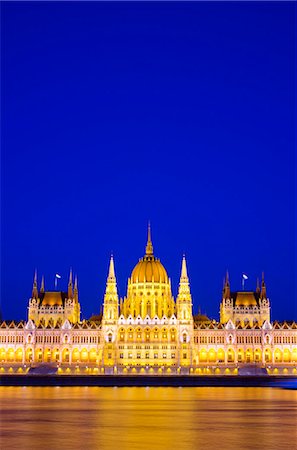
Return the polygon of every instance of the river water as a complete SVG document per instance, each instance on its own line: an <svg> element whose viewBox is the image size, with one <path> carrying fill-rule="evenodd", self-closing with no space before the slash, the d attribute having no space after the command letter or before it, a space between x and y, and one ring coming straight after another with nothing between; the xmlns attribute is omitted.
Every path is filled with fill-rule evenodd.
<svg viewBox="0 0 297 450"><path fill-rule="evenodd" d="M184 450L206 450L213 449L230 450L249 449L288 450L297 449L297 391L284 390L273 388L248 388L210 387L188 388L151 387L115 388L83 387L0 387L0 450L19 449L53 449L147 450L171 449Z"/></svg>

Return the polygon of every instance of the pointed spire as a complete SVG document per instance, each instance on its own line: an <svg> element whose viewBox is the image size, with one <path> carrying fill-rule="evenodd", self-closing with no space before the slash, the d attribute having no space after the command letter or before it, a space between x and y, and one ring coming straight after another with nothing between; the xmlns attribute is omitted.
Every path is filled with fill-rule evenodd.
<svg viewBox="0 0 297 450"><path fill-rule="evenodd" d="M153 255L153 247L151 239L151 229L150 222L148 222L148 235L146 249L146 255Z"/></svg>
<svg viewBox="0 0 297 450"><path fill-rule="evenodd" d="M188 279L186 260L185 256L183 254L180 280L178 289L178 293L176 302L176 306L177 318L183 320L191 320L192 314L192 299L190 290L189 277Z"/></svg>
<svg viewBox="0 0 297 450"><path fill-rule="evenodd" d="M190 291L189 280L187 272L187 268L185 255L183 255L182 262L181 273L179 287L179 296L182 295L190 295Z"/></svg>
<svg viewBox="0 0 297 450"><path fill-rule="evenodd" d="M115 274L114 263L113 254L111 254L110 262L109 267L108 279L115 279Z"/></svg>
<svg viewBox="0 0 297 450"><path fill-rule="evenodd" d="M36 298L37 300L38 296L37 279L37 269L35 269L33 285L32 294L32 298Z"/></svg>
<svg viewBox="0 0 297 450"><path fill-rule="evenodd" d="M264 272L262 272L262 279L261 288L260 297L261 299L266 298L267 298L266 290L266 286L264 278Z"/></svg>
<svg viewBox="0 0 297 450"><path fill-rule="evenodd" d="M258 295L260 292L260 288L259 277L257 277L256 292Z"/></svg>
<svg viewBox="0 0 297 450"><path fill-rule="evenodd" d="M226 274L226 283L229 287L230 286L229 279L229 273L227 269Z"/></svg>
<svg viewBox="0 0 297 450"><path fill-rule="evenodd" d="M223 299L225 297L224 292L225 294L225 288L226 280L224 276L223 281L222 296Z"/></svg>
<svg viewBox="0 0 297 450"><path fill-rule="evenodd" d="M78 279L76 274L75 276L74 287L73 292L73 296L74 300L78 303Z"/></svg>
<svg viewBox="0 0 297 450"><path fill-rule="evenodd" d="M77 292L78 290L78 279L76 274L75 278L74 287L74 291Z"/></svg>
<svg viewBox="0 0 297 450"><path fill-rule="evenodd" d="M182 264L181 275L181 279L188 279L187 270L185 254L183 255Z"/></svg>
<svg viewBox="0 0 297 450"><path fill-rule="evenodd" d="M45 288L44 287L44 276L42 276L41 284L40 291L42 293L44 293Z"/></svg>
<svg viewBox="0 0 297 450"><path fill-rule="evenodd" d="M68 298L73 298L72 282L72 268L70 268L69 280L68 287Z"/></svg>
<svg viewBox="0 0 297 450"><path fill-rule="evenodd" d="M227 269L226 274L225 284L223 292L223 297L226 299L231 297L230 286L229 277L229 273Z"/></svg>

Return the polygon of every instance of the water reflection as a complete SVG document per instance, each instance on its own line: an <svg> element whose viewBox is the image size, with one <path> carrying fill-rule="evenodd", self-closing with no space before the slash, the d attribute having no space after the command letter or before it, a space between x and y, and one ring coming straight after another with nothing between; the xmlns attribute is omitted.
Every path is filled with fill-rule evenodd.
<svg viewBox="0 0 297 450"><path fill-rule="evenodd" d="M126 450L157 449L229 449L293 449L296 441L297 405L296 391L266 388L132 388L50 387L46 388L30 387L0 387L1 411L1 448L6 449L90 449L110 450L121 449Z"/></svg>

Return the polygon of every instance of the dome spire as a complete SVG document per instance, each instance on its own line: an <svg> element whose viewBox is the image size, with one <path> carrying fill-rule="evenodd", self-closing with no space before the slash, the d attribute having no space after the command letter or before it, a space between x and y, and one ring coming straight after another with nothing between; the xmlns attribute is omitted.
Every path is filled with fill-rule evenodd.
<svg viewBox="0 0 297 450"><path fill-rule="evenodd" d="M153 247L151 239L151 229L150 222L148 222L148 236L146 248L146 255L153 255Z"/></svg>

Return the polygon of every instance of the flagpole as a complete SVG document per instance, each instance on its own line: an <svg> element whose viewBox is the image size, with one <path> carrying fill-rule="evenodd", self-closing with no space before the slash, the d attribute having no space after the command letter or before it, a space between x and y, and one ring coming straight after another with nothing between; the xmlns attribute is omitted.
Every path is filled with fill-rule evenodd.
<svg viewBox="0 0 297 450"><path fill-rule="evenodd" d="M57 276L55 276L55 289L57 289Z"/></svg>

